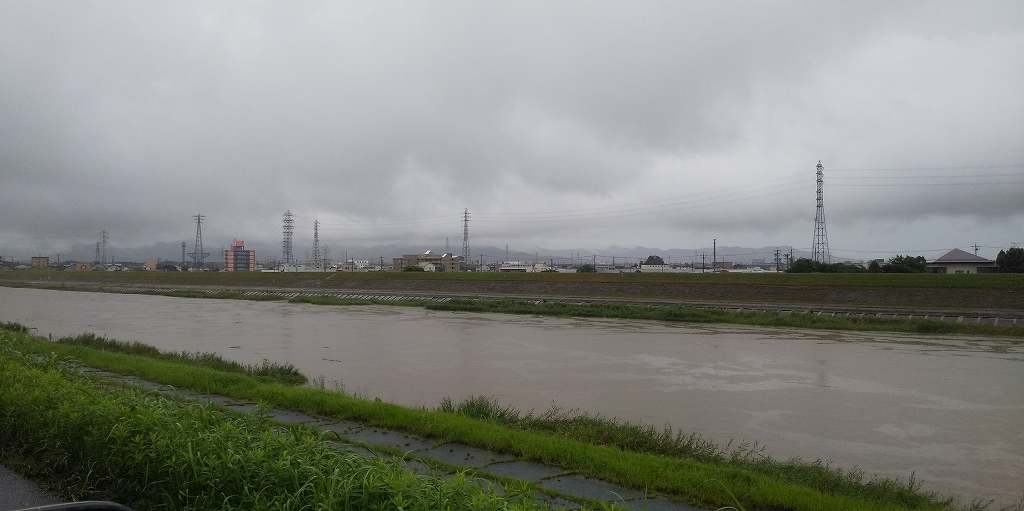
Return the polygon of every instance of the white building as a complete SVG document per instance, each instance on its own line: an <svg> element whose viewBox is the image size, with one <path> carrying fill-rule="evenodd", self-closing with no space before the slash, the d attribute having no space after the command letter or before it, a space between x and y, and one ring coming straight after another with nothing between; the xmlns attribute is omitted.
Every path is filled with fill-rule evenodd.
<svg viewBox="0 0 1024 511"><path fill-rule="evenodd" d="M927 263L927 270L932 273L961 274L992 273L996 273L997 269L995 261L986 259L959 249L952 249L933 261Z"/></svg>
<svg viewBox="0 0 1024 511"><path fill-rule="evenodd" d="M551 267L543 263L508 262L506 263L502 263L498 270L500 272L541 272Z"/></svg>

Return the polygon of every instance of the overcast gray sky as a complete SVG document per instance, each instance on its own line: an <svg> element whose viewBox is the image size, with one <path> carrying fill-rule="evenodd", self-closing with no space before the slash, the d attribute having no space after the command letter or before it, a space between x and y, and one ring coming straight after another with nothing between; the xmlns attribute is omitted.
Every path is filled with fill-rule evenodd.
<svg viewBox="0 0 1024 511"><path fill-rule="evenodd" d="M1024 238L1024 1L1000 2L358 2L0 2L0 256L51 255L93 245L105 229L114 247L143 247L194 238L193 214L205 214L204 241L215 246L238 238L270 255L280 255L282 213L295 213L297 256L311 241L313 219L322 221L321 239L336 251L389 242L461 246L463 209L469 209L471 242L523 250L640 245L667 249L719 245L811 247L815 209L815 164L825 165L825 210L832 252L867 258L909 253L935 257L944 249L979 244L985 257Z"/></svg>

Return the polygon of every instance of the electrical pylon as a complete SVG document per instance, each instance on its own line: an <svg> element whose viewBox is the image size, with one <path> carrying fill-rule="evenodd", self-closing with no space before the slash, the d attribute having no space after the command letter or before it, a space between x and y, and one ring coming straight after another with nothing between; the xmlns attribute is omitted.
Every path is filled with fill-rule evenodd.
<svg viewBox="0 0 1024 511"><path fill-rule="evenodd" d="M103 230L101 234L101 259L100 261L102 264L106 264L106 249L108 242L108 234L106 230Z"/></svg>
<svg viewBox="0 0 1024 511"><path fill-rule="evenodd" d="M293 227L294 220L290 210L286 210L283 216L283 230L282 256L284 264L290 264L294 261L293 252L293 247L292 243L293 235Z"/></svg>
<svg viewBox="0 0 1024 511"><path fill-rule="evenodd" d="M820 160L816 166L817 194L817 201L812 249L812 259L818 263L831 264L830 257L823 204L823 167Z"/></svg>
<svg viewBox="0 0 1024 511"><path fill-rule="evenodd" d="M319 243L319 221L315 219L314 226L314 233L313 250L312 261L313 267L318 269L322 268L322 263L320 250Z"/></svg>
<svg viewBox="0 0 1024 511"><path fill-rule="evenodd" d="M192 217L196 219L197 229L194 245L194 252L189 254L188 254L193 260L194 269L198 271L202 268L205 258L211 254L203 251L203 247L201 227L202 221L205 217L204 215L198 214Z"/></svg>
<svg viewBox="0 0 1024 511"><path fill-rule="evenodd" d="M462 264L468 266L470 261L469 232L468 226L470 218L467 207L464 211L463 219L464 225L462 259Z"/></svg>

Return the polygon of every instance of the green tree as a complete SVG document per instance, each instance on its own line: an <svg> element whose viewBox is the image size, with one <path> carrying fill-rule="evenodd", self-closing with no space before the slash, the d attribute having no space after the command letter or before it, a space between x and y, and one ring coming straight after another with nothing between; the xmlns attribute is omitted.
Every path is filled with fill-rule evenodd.
<svg viewBox="0 0 1024 511"><path fill-rule="evenodd" d="M576 272L579 273L596 273L596 269L594 265L587 263L577 267Z"/></svg>
<svg viewBox="0 0 1024 511"><path fill-rule="evenodd" d="M870 272L874 273L878 273L882 271L880 263L876 260L872 260L869 264L867 270Z"/></svg>
<svg viewBox="0 0 1024 511"><path fill-rule="evenodd" d="M913 257L909 256L897 255L886 262L881 268L882 272L889 273L923 273L927 271L927 262L923 256L919 256Z"/></svg>
<svg viewBox="0 0 1024 511"><path fill-rule="evenodd" d="M789 273L813 273L822 272L822 268L823 264L809 258L799 258L795 260L787 271Z"/></svg>
<svg viewBox="0 0 1024 511"><path fill-rule="evenodd" d="M649 255L645 262L642 264L647 265L664 265L665 263L662 257L655 255Z"/></svg>
<svg viewBox="0 0 1024 511"><path fill-rule="evenodd" d="M422 267L417 265L418 266L406 266L402 268L403 273L404 272L423 272L426 270Z"/></svg>
<svg viewBox="0 0 1024 511"><path fill-rule="evenodd" d="M840 263L839 262L830 264L826 263L818 262L808 258L800 258L795 260L791 266L786 272L791 273L856 273L868 271L861 266L857 265Z"/></svg>
<svg viewBox="0 0 1024 511"><path fill-rule="evenodd" d="M1005 250L1001 250L997 256L996 261L997 268L1000 273L1024 273L1024 248L1017 247L1013 247Z"/></svg>

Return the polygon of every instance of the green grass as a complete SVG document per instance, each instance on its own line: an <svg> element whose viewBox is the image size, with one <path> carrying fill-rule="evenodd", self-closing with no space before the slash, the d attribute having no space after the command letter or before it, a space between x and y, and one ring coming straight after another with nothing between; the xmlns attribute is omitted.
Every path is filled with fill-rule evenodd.
<svg viewBox="0 0 1024 511"><path fill-rule="evenodd" d="M821 463L779 462L759 455L757 449L737 449L733 451L705 445L695 436L694 443L704 455L660 454L655 447L628 445L629 439L613 431L617 427L628 436L632 430L653 437L653 444L673 445L688 435L650 429L609 419L570 413L549 413L549 425L526 426L500 423L517 420L518 412L478 399L468 405L449 403L449 411L412 409L315 388L262 383L242 374L223 372L173 361L144 358L81 346L52 343L20 333L11 332L2 334L24 353L52 353L51 357L74 357L86 365L137 376L180 388L211 392L329 417L351 420L407 432L442 442L453 441L529 459L639 489L646 488L687 502L707 506L741 506L747 509L767 509L800 511L846 509L980 509L978 502L960 506L954 500L921 490L915 481L865 478L863 472L834 470ZM565 434L574 428L589 432Z"/></svg>
<svg viewBox="0 0 1024 511"><path fill-rule="evenodd" d="M850 317L821 315L798 312L783 314L776 312L734 311L665 305L660 306L614 303L578 303L517 300L513 299L495 300L458 300L424 303L425 309L434 310L581 317L614 318L701 323L724 323L760 326L862 331L877 331L928 334L961 334L1024 337L1024 326L1005 325L998 326L948 322L938 320L918 318L910 320L899 320L872 316Z"/></svg>
<svg viewBox="0 0 1024 511"><path fill-rule="evenodd" d="M59 338L56 343L85 346L101 350L123 353L157 359L171 360L213 369L219 371L244 374L263 382L273 382L291 385L303 385L309 381L294 365L271 362L266 359L259 365L248 365L225 359L216 353L208 352L164 352L154 347L137 341L129 342L114 340L88 333Z"/></svg>
<svg viewBox="0 0 1024 511"><path fill-rule="evenodd" d="M669 424L661 428L573 410L565 411L554 405L543 414L535 415L531 412L524 414L512 407L499 404L494 399L483 396L472 396L457 404L447 397L436 410L482 420L506 427L548 434L593 445L612 445L627 451L690 459L745 470L789 483L809 486L833 494L854 495L880 502L902 502L912 509L943 501L932 494L920 492L920 483L912 477L905 481L880 478L869 478L861 469L844 470L831 467L819 460L809 463L795 458L781 462L763 454L763 449L756 445L722 446L704 439L697 434L674 431Z"/></svg>
<svg viewBox="0 0 1024 511"><path fill-rule="evenodd" d="M302 428L286 430L272 428L258 413L232 417L207 405L179 401L152 393L120 388L99 388L76 374L65 361L51 357L26 357L15 351L7 339L0 339L0 455L5 463L55 484L69 498L114 500L137 509L252 510L529 510L542 508L528 493L510 491L501 496L472 482L462 474L450 480L413 474L397 461L362 456L330 446L321 435Z"/></svg>

